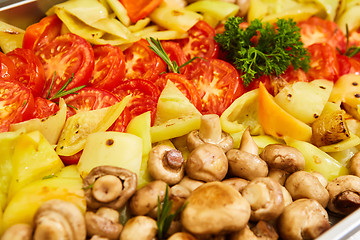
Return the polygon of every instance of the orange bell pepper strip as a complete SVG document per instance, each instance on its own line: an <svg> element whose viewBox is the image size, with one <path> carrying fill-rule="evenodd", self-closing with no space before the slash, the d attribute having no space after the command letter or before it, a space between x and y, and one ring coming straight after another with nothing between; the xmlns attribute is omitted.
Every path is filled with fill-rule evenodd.
<svg viewBox="0 0 360 240"><path fill-rule="evenodd" d="M126 10L129 17L132 22L135 23L139 20L144 18L148 16L162 1L163 0L120 0Z"/></svg>
<svg viewBox="0 0 360 240"><path fill-rule="evenodd" d="M312 130L310 126L292 116L279 106L274 100L272 96L266 89L264 85L260 81L259 88L259 106L258 115L260 123L265 133L278 138L282 138L286 136L299 140L304 141L310 141L312 133Z"/></svg>

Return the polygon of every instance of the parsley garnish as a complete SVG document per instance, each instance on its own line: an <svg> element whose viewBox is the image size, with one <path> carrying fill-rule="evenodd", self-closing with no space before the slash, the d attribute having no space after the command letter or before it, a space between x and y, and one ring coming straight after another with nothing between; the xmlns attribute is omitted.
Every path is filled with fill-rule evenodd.
<svg viewBox="0 0 360 240"><path fill-rule="evenodd" d="M240 28L239 25L244 22L243 18L237 17L230 17L225 24L225 32L215 36L215 41L219 43L220 47L225 50L230 61L232 61L236 68L242 71L243 86L248 86L254 79L263 75L281 75L291 64L296 69L301 68L306 72L310 67L310 55L301 40L300 29L292 19L278 19L275 25L268 23L264 23L257 19L253 20L247 28Z"/></svg>
<svg viewBox="0 0 360 240"><path fill-rule="evenodd" d="M64 89L73 81L74 75L73 73L72 75L67 81L54 95L55 96L50 97L50 95L55 79L56 73L54 72L51 84L46 99L50 100L50 101L67 95L72 94L77 94L79 93L75 93L85 87L87 86L85 85L84 85L67 90Z"/></svg>

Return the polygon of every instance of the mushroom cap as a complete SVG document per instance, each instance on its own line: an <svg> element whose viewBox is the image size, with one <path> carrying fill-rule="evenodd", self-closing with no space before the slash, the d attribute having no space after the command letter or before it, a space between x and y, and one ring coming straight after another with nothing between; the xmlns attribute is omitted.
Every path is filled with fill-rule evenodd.
<svg viewBox="0 0 360 240"><path fill-rule="evenodd" d="M254 221L263 220L267 221L274 220L281 214L285 206L284 196L283 194L282 187L279 183L268 177L260 177L262 178L257 178L249 182L249 184L244 188L242 192L242 196L250 203L251 207L251 220Z"/></svg>
<svg viewBox="0 0 360 240"><path fill-rule="evenodd" d="M92 236L97 235L101 237L105 237L111 240L113 240L118 239L123 227L120 223L114 222L110 219L107 218L103 216L101 216L93 212L86 212L85 214L85 218L87 233L88 236Z"/></svg>
<svg viewBox="0 0 360 240"><path fill-rule="evenodd" d="M265 161L266 161L270 168L274 168L283 170L289 173L292 173L296 171L303 170L305 167L305 159L301 152L295 148L288 146L284 144L268 144L263 150L259 156Z"/></svg>
<svg viewBox="0 0 360 240"><path fill-rule="evenodd" d="M31 226L28 224L22 223L17 224L13 225L6 230L1 237L1 240L31 240L32 238L32 234L33 230Z"/></svg>
<svg viewBox="0 0 360 240"><path fill-rule="evenodd" d="M350 173L356 176L360 177L360 152L357 152L350 160L350 164L349 169Z"/></svg>
<svg viewBox="0 0 360 240"><path fill-rule="evenodd" d="M196 235L217 234L237 231L243 228L247 223L250 217L250 213L251 211L249 203L241 195L241 194L232 187L226 184L219 182L210 182L204 184L192 192L190 196L187 200L187 204L181 215L181 221L185 229L191 233Z"/></svg>
<svg viewBox="0 0 360 240"><path fill-rule="evenodd" d="M351 213L360 207L360 178L356 176L352 175L343 175L345 176L340 176L336 178L329 182L326 188L328 190L330 198L328 205L328 209L333 212L343 215L346 215Z"/></svg>
<svg viewBox="0 0 360 240"><path fill-rule="evenodd" d="M196 240L198 239L194 237L194 236L189 233L185 232L178 232L173 234L166 240Z"/></svg>
<svg viewBox="0 0 360 240"><path fill-rule="evenodd" d="M304 171L298 171L291 174L287 179L285 183L285 187L289 192L294 200L302 198L308 198L317 200L325 209L329 201L329 193L316 176L311 173Z"/></svg>
<svg viewBox="0 0 360 240"><path fill-rule="evenodd" d="M244 228L238 232L231 234L229 240L262 240L260 239L269 240L277 240L279 236L278 235L274 227L270 224L264 221L258 221L255 226L251 227L250 228L249 224Z"/></svg>
<svg viewBox="0 0 360 240"><path fill-rule="evenodd" d="M258 177L266 177L268 174L268 168L267 163L258 156L251 153L240 150L234 149L230 149L226 154L228 159L229 169L229 173L234 176L250 180L254 179Z"/></svg>
<svg viewBox="0 0 360 240"><path fill-rule="evenodd" d="M287 240L287 239L291 240L314 239L330 228L330 224L328 220L328 213L316 200L312 199L299 199L293 202L285 208L283 212L280 216L278 220L278 231L281 239Z"/></svg>
<svg viewBox="0 0 360 240"><path fill-rule="evenodd" d="M241 193L244 188L246 187L249 182L248 180L242 178L238 178L234 177L235 178L228 178L222 181L222 183L224 183L233 187L239 192Z"/></svg>
<svg viewBox="0 0 360 240"><path fill-rule="evenodd" d="M129 219L126 223L122 231L120 236L120 240L131 240L135 239L148 240L154 240L157 232L157 225L155 220L149 217L145 216L136 216L134 217Z"/></svg>
<svg viewBox="0 0 360 240"><path fill-rule="evenodd" d="M86 237L86 233L85 220L83 215L79 208L72 203L62 200L56 199L45 201L41 206L40 206L34 216L34 232L33 239L36 240L50 239L57 239L84 240Z"/></svg>
<svg viewBox="0 0 360 240"><path fill-rule="evenodd" d="M222 149L218 146L213 144L206 143L201 145L200 145L193 150L189 155L186 163L185 170L187 175L191 178L207 182L214 181L219 181L223 179L226 175L228 170L228 161L225 154Z"/></svg>

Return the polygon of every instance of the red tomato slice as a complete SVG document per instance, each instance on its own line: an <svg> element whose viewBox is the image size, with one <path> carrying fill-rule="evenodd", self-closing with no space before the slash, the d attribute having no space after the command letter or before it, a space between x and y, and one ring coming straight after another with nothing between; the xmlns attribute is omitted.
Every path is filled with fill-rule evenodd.
<svg viewBox="0 0 360 240"><path fill-rule="evenodd" d="M61 31L62 22L56 15L52 15L43 18L38 22L27 27L24 35L23 42L23 48L34 50L36 52L58 36L59 36Z"/></svg>
<svg viewBox="0 0 360 240"><path fill-rule="evenodd" d="M344 55L338 54L337 53L337 57L339 64L339 76L341 76L345 74L355 74L359 75L360 73L360 60L356 58L350 58Z"/></svg>
<svg viewBox="0 0 360 240"><path fill-rule="evenodd" d="M15 65L13 61L6 55L1 52L0 53L0 80L16 80L17 78L16 66Z"/></svg>
<svg viewBox="0 0 360 240"><path fill-rule="evenodd" d="M30 89L25 86L21 83L17 81L6 80L0 79L0 104L1 108L0 115L0 132L4 132L9 131L10 124L15 123L21 122L32 118L34 110L34 98L32 94Z"/></svg>
<svg viewBox="0 0 360 240"><path fill-rule="evenodd" d="M157 102L160 95L160 91L156 85L152 82L144 79L134 79L128 80L123 82L116 88L111 92L115 94L120 100L127 96L131 94L132 98L127 106L131 114L131 118L132 118L148 111L151 111L152 124L154 122L155 118Z"/></svg>
<svg viewBox="0 0 360 240"><path fill-rule="evenodd" d="M208 114L212 113L220 115L233 101L244 93L245 89L240 82L240 77L236 69L229 63L219 59L210 59L208 60L201 60L194 64L193 68L194 70L190 72L187 77L193 80L194 84L198 90L202 103L202 114Z"/></svg>
<svg viewBox="0 0 360 240"><path fill-rule="evenodd" d="M119 117L115 122L108 130L110 131L125 132L127 126L131 120L132 119L131 114L131 113L128 107L125 107L123 111Z"/></svg>
<svg viewBox="0 0 360 240"><path fill-rule="evenodd" d="M344 34L336 23L332 21L322 19L318 17L314 16L306 20L298 22L298 26L301 28L300 32L302 41L304 42L304 46L307 47L315 43L327 43L332 47L336 49L337 47L341 52L345 51L346 45L346 38Z"/></svg>
<svg viewBox="0 0 360 240"><path fill-rule="evenodd" d="M40 96L42 92L44 86L45 80L45 74L43 66L39 59L32 50L23 48L18 48L6 54L15 64L15 69L17 72L18 76L17 80L21 82L26 86L31 89L34 96Z"/></svg>
<svg viewBox="0 0 360 240"><path fill-rule="evenodd" d="M109 91L116 87L125 77L125 57L122 51L119 47L110 45L97 45L93 46L94 51L95 63L94 71L91 78L89 82L89 86L102 89L109 90Z"/></svg>
<svg viewBox="0 0 360 240"><path fill-rule="evenodd" d="M156 54L149 48L149 44L145 39L141 39L133 44L129 48L124 51L126 63L126 74L125 79L135 79L139 78L148 80L153 81L158 78L159 74L166 71L167 67L164 61Z"/></svg>
<svg viewBox="0 0 360 240"><path fill-rule="evenodd" d="M167 83L168 79L169 80L174 83L177 87L192 103L200 112L201 110L201 101L200 96L194 84L188 79L187 79L185 75L174 73L168 73L166 74L161 74L159 78L155 81L155 85L162 91Z"/></svg>
<svg viewBox="0 0 360 240"><path fill-rule="evenodd" d="M83 85L87 84L92 74L94 67L94 53L90 44L84 39L72 33L58 36L52 41L40 50L38 55L44 67L46 79L42 97L47 98L48 92L50 97L54 96L65 83L73 76L73 79L65 90L68 90ZM51 84L55 74L55 81L51 87Z"/></svg>
<svg viewBox="0 0 360 240"><path fill-rule="evenodd" d="M135 23L139 20L146 17L147 16L163 1L161 0L120 0L120 1L123 5L127 11L127 13L131 21Z"/></svg>
<svg viewBox="0 0 360 240"><path fill-rule="evenodd" d="M309 46L307 50L311 53L310 66L311 67L307 73L308 79L311 80L323 78L332 81L336 81L339 77L340 72L339 67L339 63L337 57L337 50L328 44L326 43L316 43Z"/></svg>
<svg viewBox="0 0 360 240"><path fill-rule="evenodd" d="M59 106L55 103L51 101L41 97L36 97L35 100L35 105L34 118L38 118L40 119L48 117L54 114L59 111Z"/></svg>
<svg viewBox="0 0 360 240"><path fill-rule="evenodd" d="M185 54L179 43L178 43L174 41L162 41L161 44L163 48L169 57L172 62L174 61L176 62L178 66L180 66L187 62L189 59Z"/></svg>

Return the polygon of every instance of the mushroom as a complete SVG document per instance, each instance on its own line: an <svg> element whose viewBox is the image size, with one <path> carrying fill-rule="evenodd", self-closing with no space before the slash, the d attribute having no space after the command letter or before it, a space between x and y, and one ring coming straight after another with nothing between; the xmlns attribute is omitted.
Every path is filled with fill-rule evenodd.
<svg viewBox="0 0 360 240"><path fill-rule="evenodd" d="M20 223L18 224L13 225L6 230L1 237L1 240L31 240L32 238L32 234L33 230L30 224Z"/></svg>
<svg viewBox="0 0 360 240"><path fill-rule="evenodd" d="M83 186L88 209L97 209L101 207L109 207L115 209L119 209L124 206L128 199L135 193L137 185L137 175L128 170L119 167L111 166L100 166L93 168L90 172L85 178L83 182Z"/></svg>
<svg viewBox="0 0 360 240"><path fill-rule="evenodd" d="M360 177L360 151L358 152L353 156L351 158L349 162L349 168L350 174L352 174L358 177Z"/></svg>
<svg viewBox="0 0 360 240"><path fill-rule="evenodd" d="M352 175L343 175L345 176L340 176L329 182L326 188L327 188L330 196L330 200L328 204L328 209L332 212L337 213L343 215L347 215L359 208L360 204L360 178L356 176Z"/></svg>
<svg viewBox="0 0 360 240"><path fill-rule="evenodd" d="M318 179L317 177L310 173L305 171L298 171L291 174L287 179L285 183L285 187L289 192L294 200L302 198L308 198L317 200L325 209L329 201L329 194L327 190Z"/></svg>
<svg viewBox="0 0 360 240"><path fill-rule="evenodd" d="M289 204L293 202L292 196L291 195L287 189L283 186L281 186L282 191L284 200L284 205L285 207L289 205Z"/></svg>
<svg viewBox="0 0 360 240"><path fill-rule="evenodd" d="M197 240L194 236L189 233L185 232L178 232L173 234L166 240Z"/></svg>
<svg viewBox="0 0 360 240"><path fill-rule="evenodd" d="M183 178L184 174L184 159L180 151L170 146L161 144L152 148L149 154L148 165L148 169L151 176L156 180L161 180L165 182L170 185L173 185L179 182Z"/></svg>
<svg viewBox="0 0 360 240"><path fill-rule="evenodd" d="M318 172L311 172L312 175L316 177L325 188L326 188L327 184L328 184L328 180L320 173Z"/></svg>
<svg viewBox="0 0 360 240"><path fill-rule="evenodd" d="M147 215L152 211L157 208L158 203L158 199L160 199L160 201L163 201L165 196L167 185L164 181L158 180L154 180L141 188L137 190L130 200L129 206L130 210L130 212L134 215Z"/></svg>
<svg viewBox="0 0 360 240"><path fill-rule="evenodd" d="M283 212L279 217L277 226L279 235L280 235L281 239L287 240L287 239L291 240L314 239L330 228L330 224L328 218L328 213L316 200L303 198L296 200L285 208Z"/></svg>
<svg viewBox="0 0 360 240"><path fill-rule="evenodd" d="M77 206L70 202L65 201L57 199L53 199L45 202L39 207L34 216L33 224L34 226L33 240L54 239L84 240L86 239L86 231L85 222L83 214Z"/></svg>
<svg viewBox="0 0 360 240"><path fill-rule="evenodd" d="M282 212L285 206L284 196L283 194L282 187L279 183L268 177L260 177L262 178L257 178L249 182L247 186L242 190L242 196L250 203L251 209L251 215L250 219L253 221L257 221L261 220L268 221L275 220Z"/></svg>
<svg viewBox="0 0 360 240"><path fill-rule="evenodd" d="M89 239L92 240L110 240L108 238L99 236L98 235L94 235Z"/></svg>
<svg viewBox="0 0 360 240"><path fill-rule="evenodd" d="M232 232L241 230L247 223L250 217L250 213L251 211L249 203L241 195L241 194L232 187L226 184L219 182L210 182L204 184L192 192L190 196L187 200L187 204L181 215L181 221L185 230L197 236L212 234L218 234Z"/></svg>
<svg viewBox="0 0 360 240"><path fill-rule="evenodd" d="M246 187L249 182L248 180L241 178L229 178L222 181L222 182L229 185L233 187L239 192L241 193L244 188Z"/></svg>
<svg viewBox="0 0 360 240"><path fill-rule="evenodd" d="M233 143L234 145L233 138L227 133L222 131L221 126L220 117L216 114L206 114L201 117L201 122L199 130L195 130L189 133L187 137L187 145L190 152L194 150L198 146L205 143L209 143L217 145L225 152L233 148Z"/></svg>
<svg viewBox="0 0 360 240"><path fill-rule="evenodd" d="M223 179L226 175L228 170L228 161L226 156L222 149L218 146L213 144L207 143L203 143L205 144L200 145L193 150L188 157L185 167L186 174L191 178L207 182L214 181L219 181Z"/></svg>
<svg viewBox="0 0 360 240"><path fill-rule="evenodd" d="M96 213L89 211L85 213L85 220L87 232L87 235L90 237L95 235L106 238L110 240L114 239L118 239L122 230L123 226L119 223L119 219L120 215L119 212L113 209L104 207L98 209Z"/></svg>
<svg viewBox="0 0 360 240"><path fill-rule="evenodd" d="M179 182L179 186L180 185L184 187L190 191L191 192L195 190L197 188L205 183L205 182L189 178L188 176L184 176L184 178Z"/></svg>
<svg viewBox="0 0 360 240"><path fill-rule="evenodd" d="M136 216L134 217L129 219L126 223L120 236L120 240L132 240L136 239L147 240L154 240L157 232L157 225L155 220L149 217L145 216Z"/></svg>
<svg viewBox="0 0 360 240"><path fill-rule="evenodd" d="M258 240L262 239L267 240L276 240L278 239L278 235L274 227L270 224L264 221L259 221L255 226L251 227L250 228L249 224L245 226L246 227L237 232L230 234L229 239L230 240Z"/></svg>
<svg viewBox="0 0 360 240"><path fill-rule="evenodd" d="M305 169L305 159L301 152L295 148L288 146L284 144L268 144L263 150L260 155L260 156L268 165L270 169L269 172L269 177L274 176L272 172L274 171L278 171L275 175L279 177L274 178L280 181L279 182L282 186L287 176L292 173L301 170Z"/></svg>
<svg viewBox="0 0 360 240"><path fill-rule="evenodd" d="M239 149L230 149L226 154L227 159L228 157L229 171L230 175L250 180L254 179L258 177L266 177L268 174L268 167L266 162L259 157L258 152L258 147L252 138L250 134L249 127L243 133Z"/></svg>

